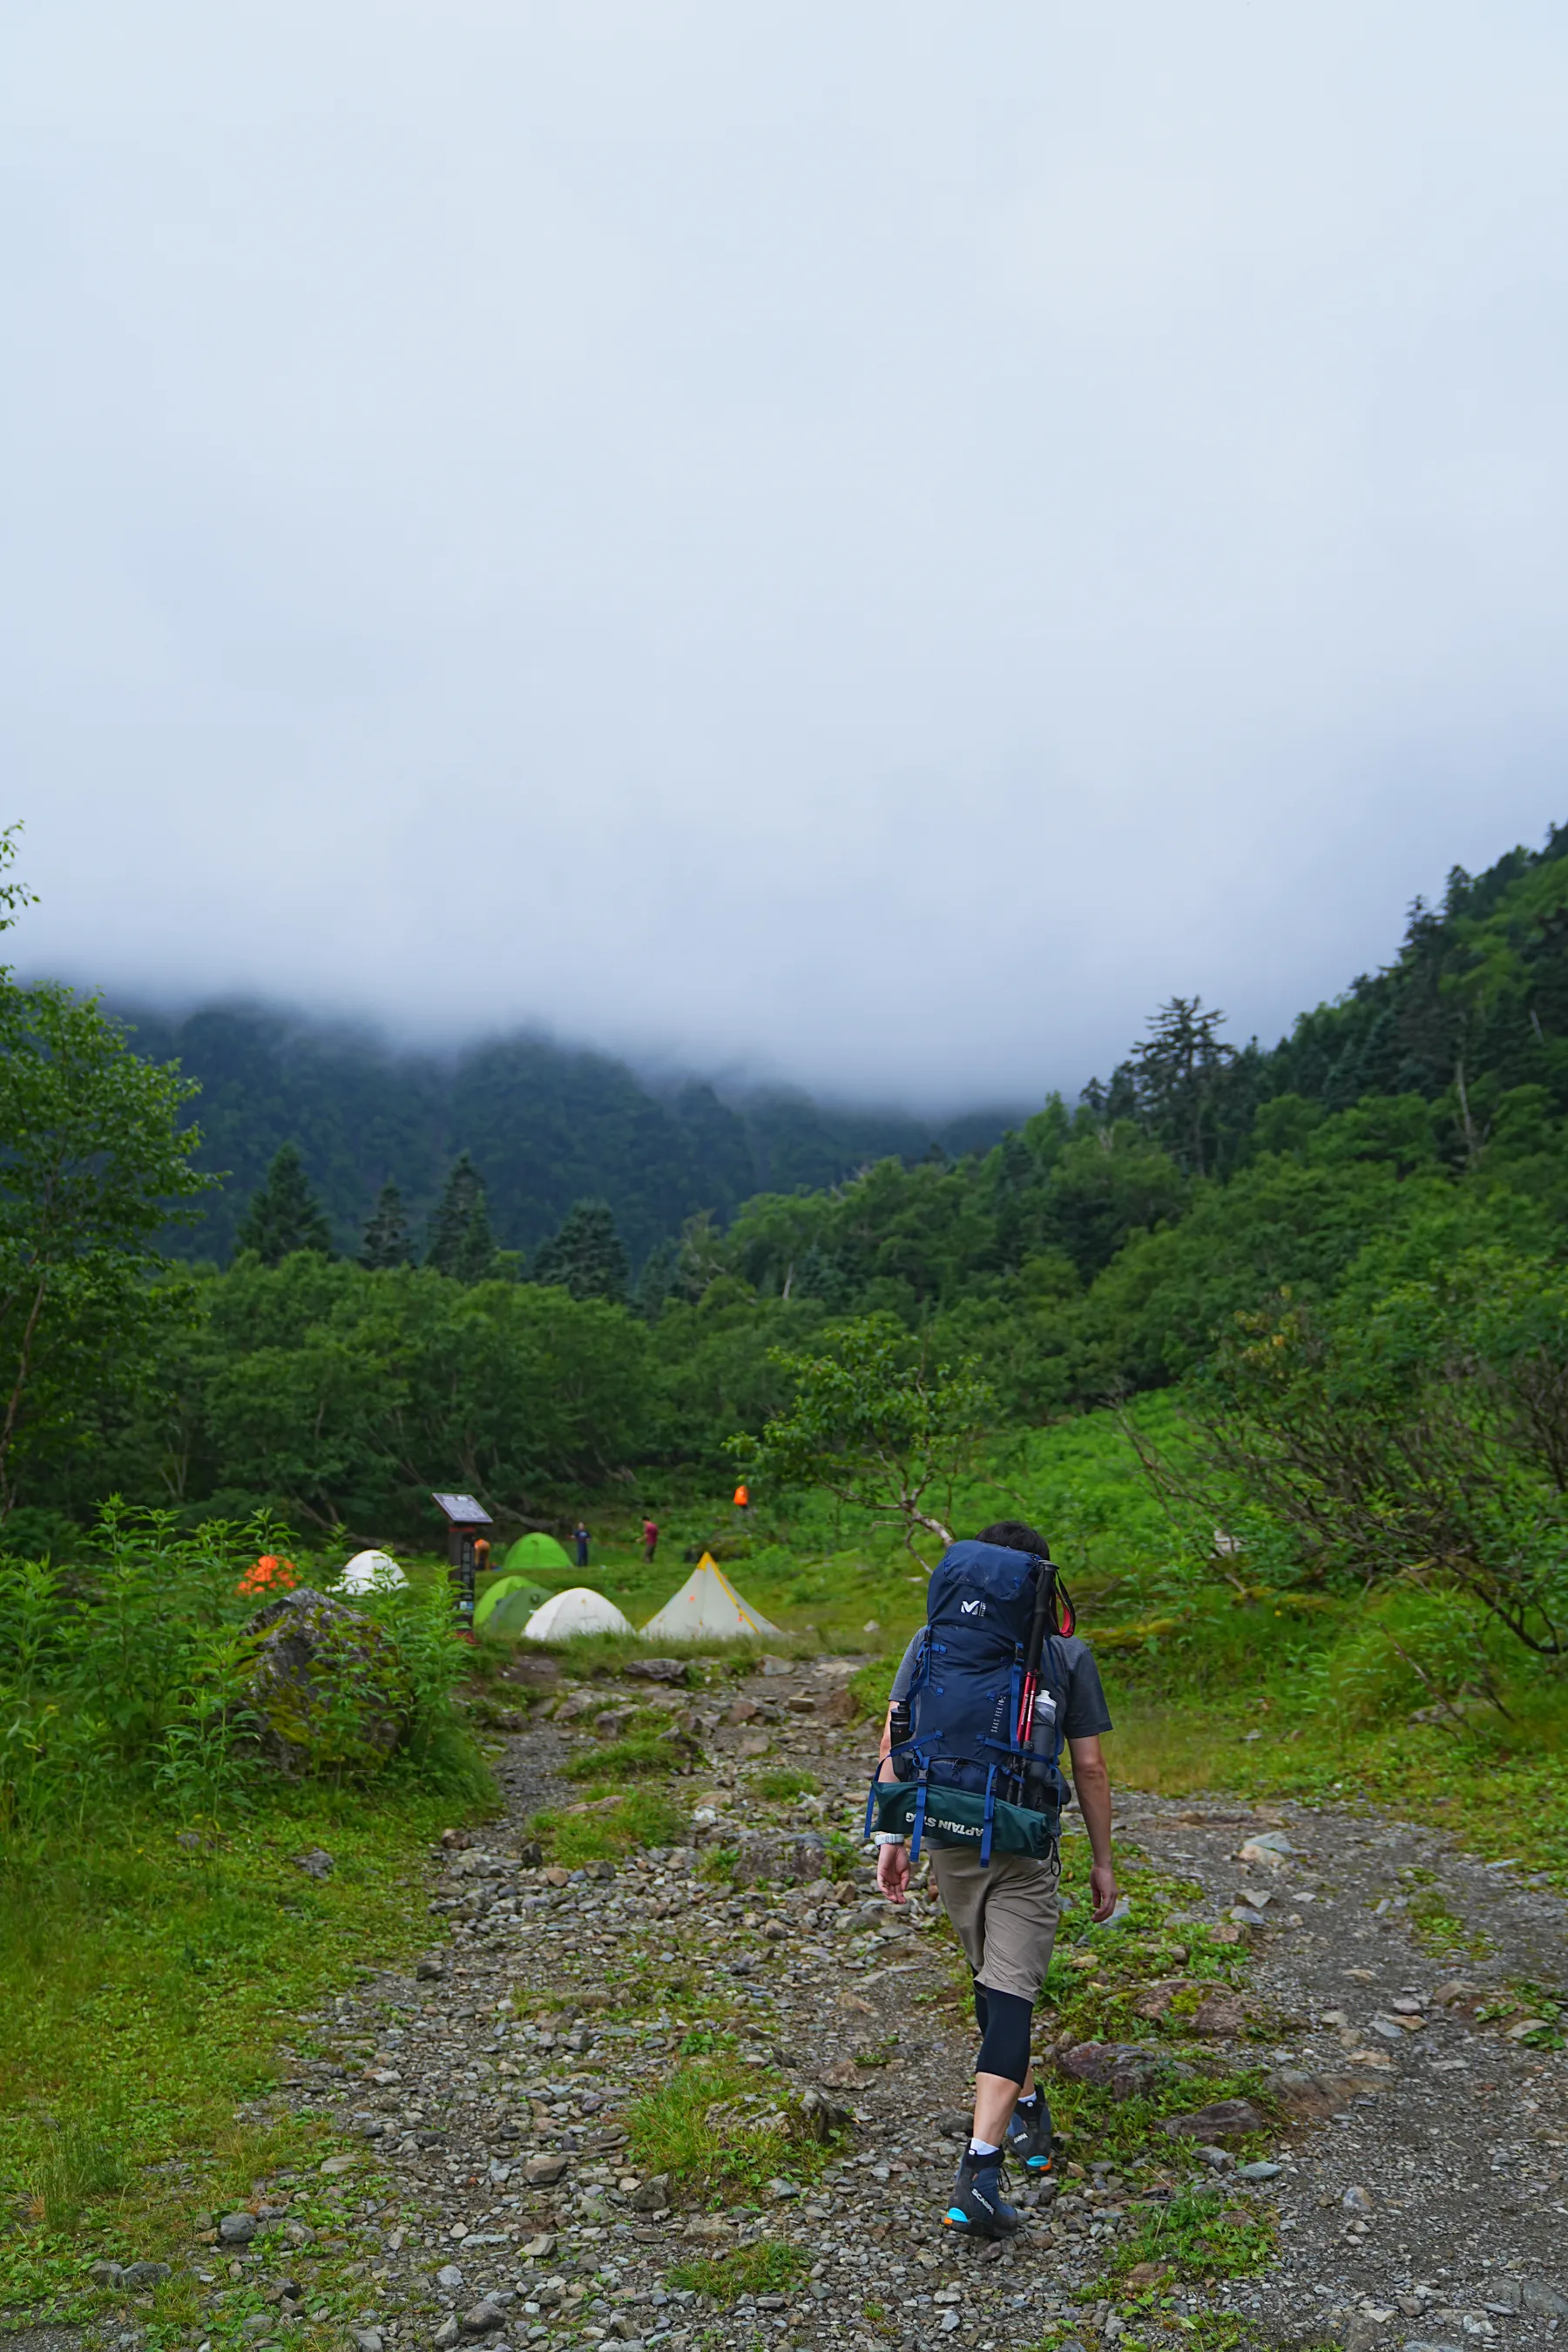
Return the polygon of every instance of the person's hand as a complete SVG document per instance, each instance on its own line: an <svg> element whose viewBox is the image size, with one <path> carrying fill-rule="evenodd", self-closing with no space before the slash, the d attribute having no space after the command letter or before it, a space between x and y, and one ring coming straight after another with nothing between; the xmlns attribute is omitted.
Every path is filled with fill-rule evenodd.
<svg viewBox="0 0 1568 2352"><path fill-rule="evenodd" d="M1092 1919L1098 1924L1109 1918L1116 1904L1118 1893L1113 1865L1108 1863L1093 1864L1090 1874L1090 1889L1092 1904Z"/></svg>
<svg viewBox="0 0 1568 2352"><path fill-rule="evenodd" d="M906 1900L910 1874L908 1849L903 1843L887 1843L878 1849L877 1881L879 1888L893 1906L901 1906Z"/></svg>

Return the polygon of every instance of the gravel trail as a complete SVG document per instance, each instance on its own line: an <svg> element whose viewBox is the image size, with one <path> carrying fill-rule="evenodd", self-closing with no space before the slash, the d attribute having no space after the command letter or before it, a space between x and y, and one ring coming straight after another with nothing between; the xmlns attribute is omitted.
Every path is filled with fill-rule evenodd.
<svg viewBox="0 0 1568 2352"><path fill-rule="evenodd" d="M655 1692L704 1758L675 1788L709 1843L766 1831L749 1864L808 1874L765 1888L702 1876L700 1843L563 1877L531 1865L526 1822L540 1803L572 1801L559 1766L601 1711L650 1704L647 1685L596 1685L504 1744L505 1819L431 1863L431 1942L419 1975L384 1977L338 2003L282 2097L368 2144L343 2166L378 2171L402 2219L361 2221L368 2258L357 2352L580 2345L902 2347L1152 2344L1533 2347L1568 2339L1568 2059L1515 2032L1568 1973L1568 1906L1507 1866L1482 1867L1435 1832L1370 1814L1123 1796L1118 1813L1121 1859L1184 1884L1182 1919L1221 1928L1250 1951L1230 2050L1209 2035L1235 2068L1262 2069L1277 2107L1266 2179L1219 2147L1152 2133L1141 2163L1073 2169L1005 2249L957 2245L940 2222L958 2147L942 2125L965 2105L973 2044L956 2004L952 1945L928 1901L897 1916L874 1898L865 1872L830 1882L809 1842L863 1792L870 1759L865 1726L844 1726L846 1661L817 1659L752 1677L742 1699ZM722 1999L761 2112L826 2100L852 2113L853 2133L823 2179L742 2207L696 2210L627 2164L626 2109L679 2067L691 2021L664 1985ZM1261 2273L1168 2287L1157 2326L1112 2272L1118 2246L1195 2181L1278 2230L1275 2257ZM682 2263L779 2240L802 2252L787 2287L721 2305L676 2277ZM815 1773L823 1797L769 1810L744 1797L747 1771L789 1765ZM1170 1987L1152 1978L1141 1999L1151 2052ZM241 2255L258 2284L279 2272L279 2252ZM1051 2021L1036 2037L1049 2078Z"/></svg>

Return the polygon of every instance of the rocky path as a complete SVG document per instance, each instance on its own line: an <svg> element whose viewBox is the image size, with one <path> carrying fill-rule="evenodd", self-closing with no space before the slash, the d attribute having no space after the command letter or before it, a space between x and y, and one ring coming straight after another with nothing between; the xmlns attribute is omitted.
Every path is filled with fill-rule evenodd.
<svg viewBox="0 0 1568 2352"><path fill-rule="evenodd" d="M297 2219L306 2191L283 2181L248 2238L242 2216L208 2305L215 2343L226 2299L243 2297L250 2337L280 2345L312 2308L311 2265L353 2252L358 2352L578 2345L904 2347L1151 2344L1531 2347L1552 2343L1568 2315L1568 2065L1549 2011L1568 1970L1564 1904L1504 1865L1485 1870L1433 1832L1368 1816L1124 1798L1120 1848L1150 1932L1066 1922L1065 2007L1041 2015L1037 2048L1079 2103L1061 2193L1035 2206L1020 2242L990 2251L954 2243L941 2223L973 2055L952 1942L929 1898L892 1915L856 1858L847 1877L824 1870L823 1833L848 1823L869 1769L866 1727L844 1724L844 1661L820 1660L752 1677L742 1696L563 1685L500 1759L507 1817L432 1859L429 1957L339 2001L283 2095L345 2135L325 2192L342 2222L336 2237ZM615 1712L651 1699L699 1745L703 1762L673 1784L692 1822L679 1844L572 1873L535 1865L528 1816L574 1794L552 1777L574 1745L623 1728ZM743 2076L717 2119L737 2146L787 2151L781 2131L846 2110L840 2141L696 2204L636 2150L638 2106L713 2053ZM1268 2138L1226 2146L1220 2131L1116 2133L1117 2093L1178 2079L1200 2057L1262 2102ZM1180 2216L1187 2191L1217 2189L1234 2241L1269 2251L1261 2269L1149 2260L1127 2275L1128 2255ZM1175 1964L1190 1946L1247 1960L1235 1983L1190 1986ZM821 1794L766 1804L748 1776L797 1766ZM730 2280L750 2289L725 2302L700 2289ZM1086 2014L1122 2021L1086 2034Z"/></svg>

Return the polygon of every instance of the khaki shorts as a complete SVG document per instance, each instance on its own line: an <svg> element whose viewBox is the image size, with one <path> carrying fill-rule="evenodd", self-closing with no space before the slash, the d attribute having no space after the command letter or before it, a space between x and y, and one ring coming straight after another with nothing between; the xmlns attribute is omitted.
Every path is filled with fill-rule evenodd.
<svg viewBox="0 0 1568 2352"><path fill-rule="evenodd" d="M981 1867L975 1847L931 1847L931 1869L945 1908L956 1929L973 1975L982 1985L1035 2002L1048 1969L1058 1921L1059 1861L994 1853L988 1867Z"/></svg>

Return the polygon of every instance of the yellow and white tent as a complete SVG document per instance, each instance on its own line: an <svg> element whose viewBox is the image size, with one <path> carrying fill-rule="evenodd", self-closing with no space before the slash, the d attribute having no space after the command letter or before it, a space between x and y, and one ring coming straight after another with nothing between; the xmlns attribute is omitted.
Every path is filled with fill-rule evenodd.
<svg viewBox="0 0 1568 2352"><path fill-rule="evenodd" d="M751 1635L776 1635L780 1631L743 1600L706 1551L689 1578L656 1615L641 1629L645 1638L655 1641L701 1638L742 1638Z"/></svg>

